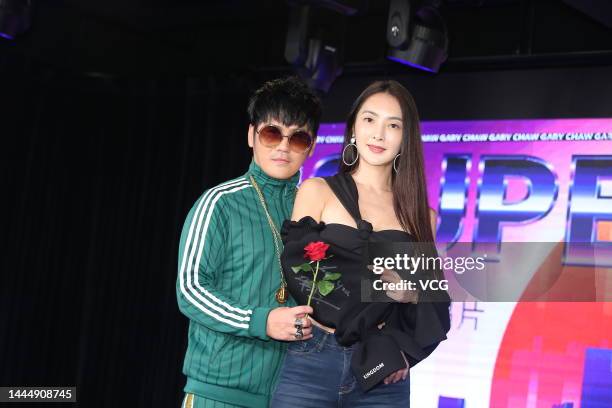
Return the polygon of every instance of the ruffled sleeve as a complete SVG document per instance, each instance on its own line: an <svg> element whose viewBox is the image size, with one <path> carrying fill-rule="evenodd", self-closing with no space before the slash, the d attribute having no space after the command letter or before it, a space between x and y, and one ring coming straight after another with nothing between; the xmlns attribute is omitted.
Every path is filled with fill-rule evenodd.
<svg viewBox="0 0 612 408"><path fill-rule="evenodd" d="M450 328L450 317L449 310L450 302L432 302L413 305L397 304L382 331L393 337L404 352L411 367L414 366L432 353L442 340L447 339L446 335Z"/></svg>
<svg viewBox="0 0 612 408"><path fill-rule="evenodd" d="M404 352L410 367L414 367L418 363L427 357L436 349L440 342L446 339L446 335L450 328L449 302L437 302L412 304L386 303L355 304L353 308L348 308L336 329L335 335L339 344L345 346L358 345L352 357L351 366L358 381L363 389L367 391L372 388L398 367L391 368L400 351ZM389 369L380 370L374 375L368 374L378 361L385 361ZM385 320L385 325L381 330L377 329L377 324Z"/></svg>
<svg viewBox="0 0 612 408"><path fill-rule="evenodd" d="M436 302L412 304L406 304L394 303L382 303L356 304L351 308L347 308L336 329L336 336L339 343L345 346L349 346L359 341L367 340L368 334L382 321L386 322L381 332L393 336L407 356L412 356L411 367L428 356L440 342L446 339L446 334L450 329L450 317L449 310L450 302Z"/></svg>
<svg viewBox="0 0 612 408"><path fill-rule="evenodd" d="M319 232L325 228L325 224L322 222L318 222L310 216L306 216L297 221L285 220L281 227L281 234L282 240L285 245L291 241L300 241L307 235Z"/></svg>

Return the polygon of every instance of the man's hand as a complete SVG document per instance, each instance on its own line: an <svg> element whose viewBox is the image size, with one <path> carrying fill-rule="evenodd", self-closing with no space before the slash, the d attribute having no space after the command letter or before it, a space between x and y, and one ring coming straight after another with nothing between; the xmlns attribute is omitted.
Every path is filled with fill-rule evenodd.
<svg viewBox="0 0 612 408"><path fill-rule="evenodd" d="M384 384L388 384L395 383L401 380L405 380L409 372L409 364L403 352L401 352L403 358L406 363L406 368L404 369L399 370L391 374L385 378L384 383Z"/></svg>
<svg viewBox="0 0 612 408"><path fill-rule="evenodd" d="M303 340L307 340L313 337L311 332L312 330L312 323L309 318L306 318L306 314L314 313L312 307L308 306L297 306L292 308L286 307L280 307L272 310L268 315L266 331L268 336L276 340L290 341ZM295 338L296 330L295 324L298 317L302 322L302 329L303 337L299 339Z"/></svg>

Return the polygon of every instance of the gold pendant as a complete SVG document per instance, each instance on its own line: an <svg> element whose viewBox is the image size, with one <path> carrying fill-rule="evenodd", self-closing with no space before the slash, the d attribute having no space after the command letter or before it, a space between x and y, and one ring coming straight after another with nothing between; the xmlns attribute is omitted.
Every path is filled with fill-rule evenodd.
<svg viewBox="0 0 612 408"><path fill-rule="evenodd" d="M282 286L276 291L276 295L275 297L278 302L282 304L286 303L287 299L287 296L286 291L284 286Z"/></svg>

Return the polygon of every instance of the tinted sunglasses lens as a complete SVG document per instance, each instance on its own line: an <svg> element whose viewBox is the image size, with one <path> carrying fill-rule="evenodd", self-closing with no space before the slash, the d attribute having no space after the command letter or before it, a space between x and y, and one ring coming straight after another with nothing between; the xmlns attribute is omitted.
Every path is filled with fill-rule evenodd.
<svg viewBox="0 0 612 408"><path fill-rule="evenodd" d="M307 151L311 147L312 143L312 137L306 132L302 131L298 131L291 136L290 143L290 147L296 152L301 153Z"/></svg>
<svg viewBox="0 0 612 408"><path fill-rule="evenodd" d="M281 131L277 128L273 126L265 126L260 130L259 134L261 143L268 147L273 147L277 145L281 142L283 137Z"/></svg>

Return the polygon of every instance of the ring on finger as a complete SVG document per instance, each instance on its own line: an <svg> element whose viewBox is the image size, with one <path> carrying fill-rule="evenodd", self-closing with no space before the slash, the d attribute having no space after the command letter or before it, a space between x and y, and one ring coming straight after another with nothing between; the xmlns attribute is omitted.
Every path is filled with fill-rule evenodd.
<svg viewBox="0 0 612 408"><path fill-rule="evenodd" d="M297 326L296 324L296 331L294 335L295 338L299 340L303 338L303 331L301 326Z"/></svg>

